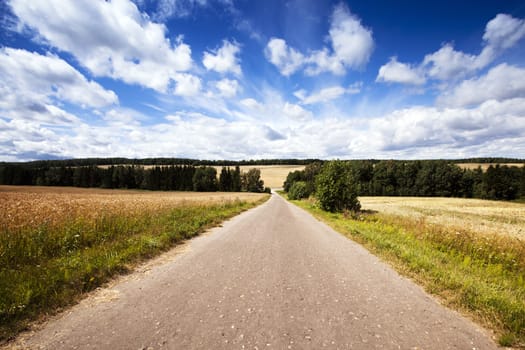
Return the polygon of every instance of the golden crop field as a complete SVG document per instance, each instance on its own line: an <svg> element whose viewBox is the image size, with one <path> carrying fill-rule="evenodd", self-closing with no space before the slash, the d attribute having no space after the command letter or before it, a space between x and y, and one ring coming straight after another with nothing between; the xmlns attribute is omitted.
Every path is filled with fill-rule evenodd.
<svg viewBox="0 0 525 350"><path fill-rule="evenodd" d="M240 166L241 172L246 172L254 168L261 170L261 178L264 182L265 187L276 188L281 188L286 178L289 173L298 170L304 170L305 166L303 165L259 165L255 166ZM216 167L219 174L222 167Z"/></svg>
<svg viewBox="0 0 525 350"><path fill-rule="evenodd" d="M380 213L413 219L432 224L443 226L460 232L466 230L473 232L490 235L492 234L507 235L525 240L525 204L499 201L494 201L475 199L453 198L405 197L359 197L363 209L376 211Z"/></svg>
<svg viewBox="0 0 525 350"><path fill-rule="evenodd" d="M498 163L459 163L457 164L460 168L464 169L468 169L470 170L477 169L479 166L484 172L490 165L494 166ZM520 167L524 167L525 163L504 163L499 165L503 166L503 165L511 167L512 166Z"/></svg>
<svg viewBox="0 0 525 350"><path fill-rule="evenodd" d="M136 190L125 190L91 189L67 187L13 186L0 186L0 227L28 227L43 224L56 224L65 219L72 219L78 217L92 219L106 213L133 215L133 213L160 211L188 203L197 204L216 204L237 199L248 202L255 202L261 199L265 195L256 193L206 192L155 192Z"/></svg>

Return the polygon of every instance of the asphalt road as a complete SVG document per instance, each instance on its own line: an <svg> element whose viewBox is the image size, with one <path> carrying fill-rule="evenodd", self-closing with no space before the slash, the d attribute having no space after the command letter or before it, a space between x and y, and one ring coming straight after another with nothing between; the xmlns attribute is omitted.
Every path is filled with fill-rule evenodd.
<svg viewBox="0 0 525 350"><path fill-rule="evenodd" d="M41 330L22 336L16 346L39 349L322 349L496 349L495 345L486 332L458 314L443 307L410 281L402 277L361 247L327 227L302 210L274 194L269 201L257 208L244 213L214 230L161 257L135 273L122 278L111 286L95 293L73 308L47 323Z"/></svg>

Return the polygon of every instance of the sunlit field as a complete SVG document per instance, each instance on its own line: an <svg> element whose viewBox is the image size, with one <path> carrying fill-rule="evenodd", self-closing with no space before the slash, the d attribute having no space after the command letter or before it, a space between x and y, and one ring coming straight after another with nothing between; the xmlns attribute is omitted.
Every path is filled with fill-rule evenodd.
<svg viewBox="0 0 525 350"><path fill-rule="evenodd" d="M380 214L394 215L446 227L451 230L462 231L466 230L477 233L491 235L491 234L506 235L525 240L525 204L500 201L494 201L474 199L452 198L402 197L359 197L363 209L376 211Z"/></svg>
<svg viewBox="0 0 525 350"><path fill-rule="evenodd" d="M59 224L66 220L81 218L86 219L93 219L108 214L124 214L128 215L139 214L145 211L154 212L188 204L217 204L235 200L253 202L260 200L263 195L255 193L207 192L164 192L156 191L91 189L67 187L13 186L0 186L0 212L4 215L0 215L0 228L26 228L45 224L50 225Z"/></svg>
<svg viewBox="0 0 525 350"><path fill-rule="evenodd" d="M250 168L258 168L261 172L261 178L264 182L264 185L271 188L281 188L288 174L289 173L298 170L304 170L305 166L291 165L266 165L262 166L241 166L241 171L247 172ZM220 169L217 170L220 171Z"/></svg>
<svg viewBox="0 0 525 350"><path fill-rule="evenodd" d="M501 166L507 166L511 167L513 166L520 167L524 167L525 163L474 163L459 163L457 164L460 168L465 169L477 169L479 166L484 172L490 165L494 166L498 164Z"/></svg>
<svg viewBox="0 0 525 350"><path fill-rule="evenodd" d="M99 286L115 274L128 271L138 262L168 249L181 241L195 236L209 228L269 198L267 194L241 193L158 192L46 187L20 187L0 186L0 343L23 329L29 321L78 300L80 295Z"/></svg>

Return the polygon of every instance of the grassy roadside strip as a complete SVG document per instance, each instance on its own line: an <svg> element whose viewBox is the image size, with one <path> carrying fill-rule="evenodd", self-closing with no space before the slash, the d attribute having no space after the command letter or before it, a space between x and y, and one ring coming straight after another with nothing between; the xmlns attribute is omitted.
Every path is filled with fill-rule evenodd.
<svg viewBox="0 0 525 350"><path fill-rule="evenodd" d="M96 288L118 273L128 272L137 263L169 249L181 241L195 236L209 228L215 226L228 219L267 200L268 195L256 203L236 201L231 201L218 204L187 204L161 211L144 209L140 214L121 214L107 213L94 220L75 218L54 227L43 225L30 230L10 230L6 228L0 228L0 344L9 339L28 326L29 322L77 301L82 294Z"/></svg>
<svg viewBox="0 0 525 350"><path fill-rule="evenodd" d="M306 210L341 233L364 246L373 253L389 263L400 273L411 278L423 286L427 291L440 297L445 304L468 314L486 327L494 330L498 336L500 345L525 348L525 242L514 238L502 236L484 236L470 232L449 231L442 227L406 218L376 214L361 214L354 218L344 214L333 214L321 210L311 201L290 201Z"/></svg>

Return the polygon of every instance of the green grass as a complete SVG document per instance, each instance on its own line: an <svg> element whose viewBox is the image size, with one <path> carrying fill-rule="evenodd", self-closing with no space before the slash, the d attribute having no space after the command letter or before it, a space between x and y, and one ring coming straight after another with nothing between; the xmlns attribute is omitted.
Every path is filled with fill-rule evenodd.
<svg viewBox="0 0 525 350"><path fill-rule="evenodd" d="M28 326L29 322L77 301L82 294L92 290L109 280L115 274L129 271L133 264L165 251L179 242L197 235L207 229L260 203L249 203L236 201L219 204L201 205L189 204L160 212L145 211L139 215L106 215L93 220L77 219L64 222L54 227L43 225L33 229L19 229L15 231L7 228L0 228L0 343L13 337Z"/></svg>
<svg viewBox="0 0 525 350"><path fill-rule="evenodd" d="M512 237L500 236L484 236L469 232L451 232L437 225L430 225L420 221L378 214L368 214L364 213L356 215L327 213L321 210L311 201L292 201L346 236L359 243L392 265L395 269L424 286L427 291L440 297L445 304L468 314L485 326L492 329L498 334L500 346L525 347L525 242Z"/></svg>

